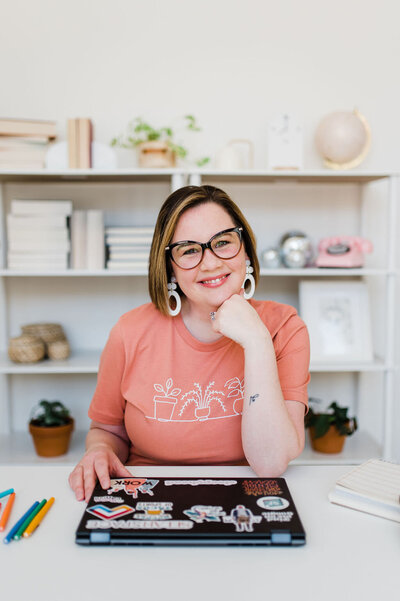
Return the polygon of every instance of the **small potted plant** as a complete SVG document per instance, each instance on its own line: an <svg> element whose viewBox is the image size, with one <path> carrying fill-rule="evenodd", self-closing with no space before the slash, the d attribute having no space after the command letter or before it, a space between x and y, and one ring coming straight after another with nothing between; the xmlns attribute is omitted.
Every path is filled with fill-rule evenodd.
<svg viewBox="0 0 400 601"><path fill-rule="evenodd" d="M325 411L321 412L314 411L312 407L309 408L309 412L305 417L305 427L309 428L311 444L314 450L324 453L340 453L343 448L346 436L352 435L358 428L356 417L349 418L347 414L348 408L339 406L334 400ZM310 398L310 402L320 402L318 399Z"/></svg>
<svg viewBox="0 0 400 601"><path fill-rule="evenodd" d="M177 158L185 159L188 154L188 150L183 146L175 142L175 135L171 127L165 127L155 128L138 116L128 124L126 134L116 137L111 140L111 145L126 148L136 148L138 152L138 162L140 167L151 168L166 168L175 166ZM185 129L192 131L200 131L195 118L192 114L184 116L185 124ZM202 166L208 162L210 158L206 157L196 162L197 166Z"/></svg>
<svg viewBox="0 0 400 601"><path fill-rule="evenodd" d="M47 457L58 456L64 454L68 451L70 439L74 426L74 421L70 414L68 409L58 400L50 401L43 399L38 404L32 411L29 424L29 430L32 436L37 455Z"/></svg>

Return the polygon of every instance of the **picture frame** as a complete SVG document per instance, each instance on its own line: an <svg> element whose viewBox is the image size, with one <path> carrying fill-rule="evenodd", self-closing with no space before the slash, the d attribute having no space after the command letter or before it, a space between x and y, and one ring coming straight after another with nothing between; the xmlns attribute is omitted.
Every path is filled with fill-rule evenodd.
<svg viewBox="0 0 400 601"><path fill-rule="evenodd" d="M312 363L341 363L345 361L364 362L373 362L371 327L368 290L365 283L357 281L300 281L299 288L299 312L309 331L311 352L310 359Z"/></svg>

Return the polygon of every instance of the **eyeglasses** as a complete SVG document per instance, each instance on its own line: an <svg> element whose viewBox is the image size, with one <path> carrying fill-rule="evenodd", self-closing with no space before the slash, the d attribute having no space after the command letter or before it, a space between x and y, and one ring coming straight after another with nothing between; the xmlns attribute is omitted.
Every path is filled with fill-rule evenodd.
<svg viewBox="0 0 400 601"><path fill-rule="evenodd" d="M200 264L203 258L204 252L207 248L215 255L220 258L226 260L233 258L239 253L242 243L242 227L236 227L221 231L213 235L207 243L201 243L189 240L176 242L165 248L173 261L178 267L188 270L194 268Z"/></svg>

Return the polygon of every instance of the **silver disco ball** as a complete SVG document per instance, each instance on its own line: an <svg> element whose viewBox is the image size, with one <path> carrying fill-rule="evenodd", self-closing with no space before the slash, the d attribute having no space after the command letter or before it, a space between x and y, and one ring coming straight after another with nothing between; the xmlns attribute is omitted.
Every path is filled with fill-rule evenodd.
<svg viewBox="0 0 400 601"><path fill-rule="evenodd" d="M286 267L293 268L302 268L310 264L313 258L313 248L310 239L303 232L297 231L289 231L282 236L279 243L281 260Z"/></svg>
<svg viewBox="0 0 400 601"><path fill-rule="evenodd" d="M264 250L261 256L263 266L267 268L277 268L281 267L281 263L280 252L278 248L271 247Z"/></svg>

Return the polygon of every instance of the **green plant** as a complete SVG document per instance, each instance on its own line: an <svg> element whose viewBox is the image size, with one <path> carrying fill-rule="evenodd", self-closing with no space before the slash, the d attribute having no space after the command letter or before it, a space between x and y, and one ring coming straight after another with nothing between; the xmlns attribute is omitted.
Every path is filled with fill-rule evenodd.
<svg viewBox="0 0 400 601"><path fill-rule="evenodd" d="M52 427L69 424L71 420L69 411L59 400L51 401L43 399L38 404L32 411L30 419L30 423L35 426L44 427Z"/></svg>
<svg viewBox="0 0 400 601"><path fill-rule="evenodd" d="M352 435L357 429L358 425L356 417L349 418L347 415L348 408L339 406L335 400L329 406L326 411L322 412L314 411L311 406L308 413L305 417L305 427L308 428L314 427L314 439L324 436L332 425L334 426L341 435L348 436ZM308 400L312 403L317 403L321 402L319 399L311 398Z"/></svg>
<svg viewBox="0 0 400 601"><path fill-rule="evenodd" d="M175 141L175 134L171 127L165 127L155 128L140 117L137 117L128 123L126 133L112 139L111 146L118 146L124 148L134 148L145 142L158 141L165 142L172 152L174 152L179 158L184 159L188 157L188 150L183 146ZM185 129L191 131L202 131L193 115L187 115L184 117L185 125ZM206 164L210 161L210 157L204 157L196 161L197 166L202 166Z"/></svg>

